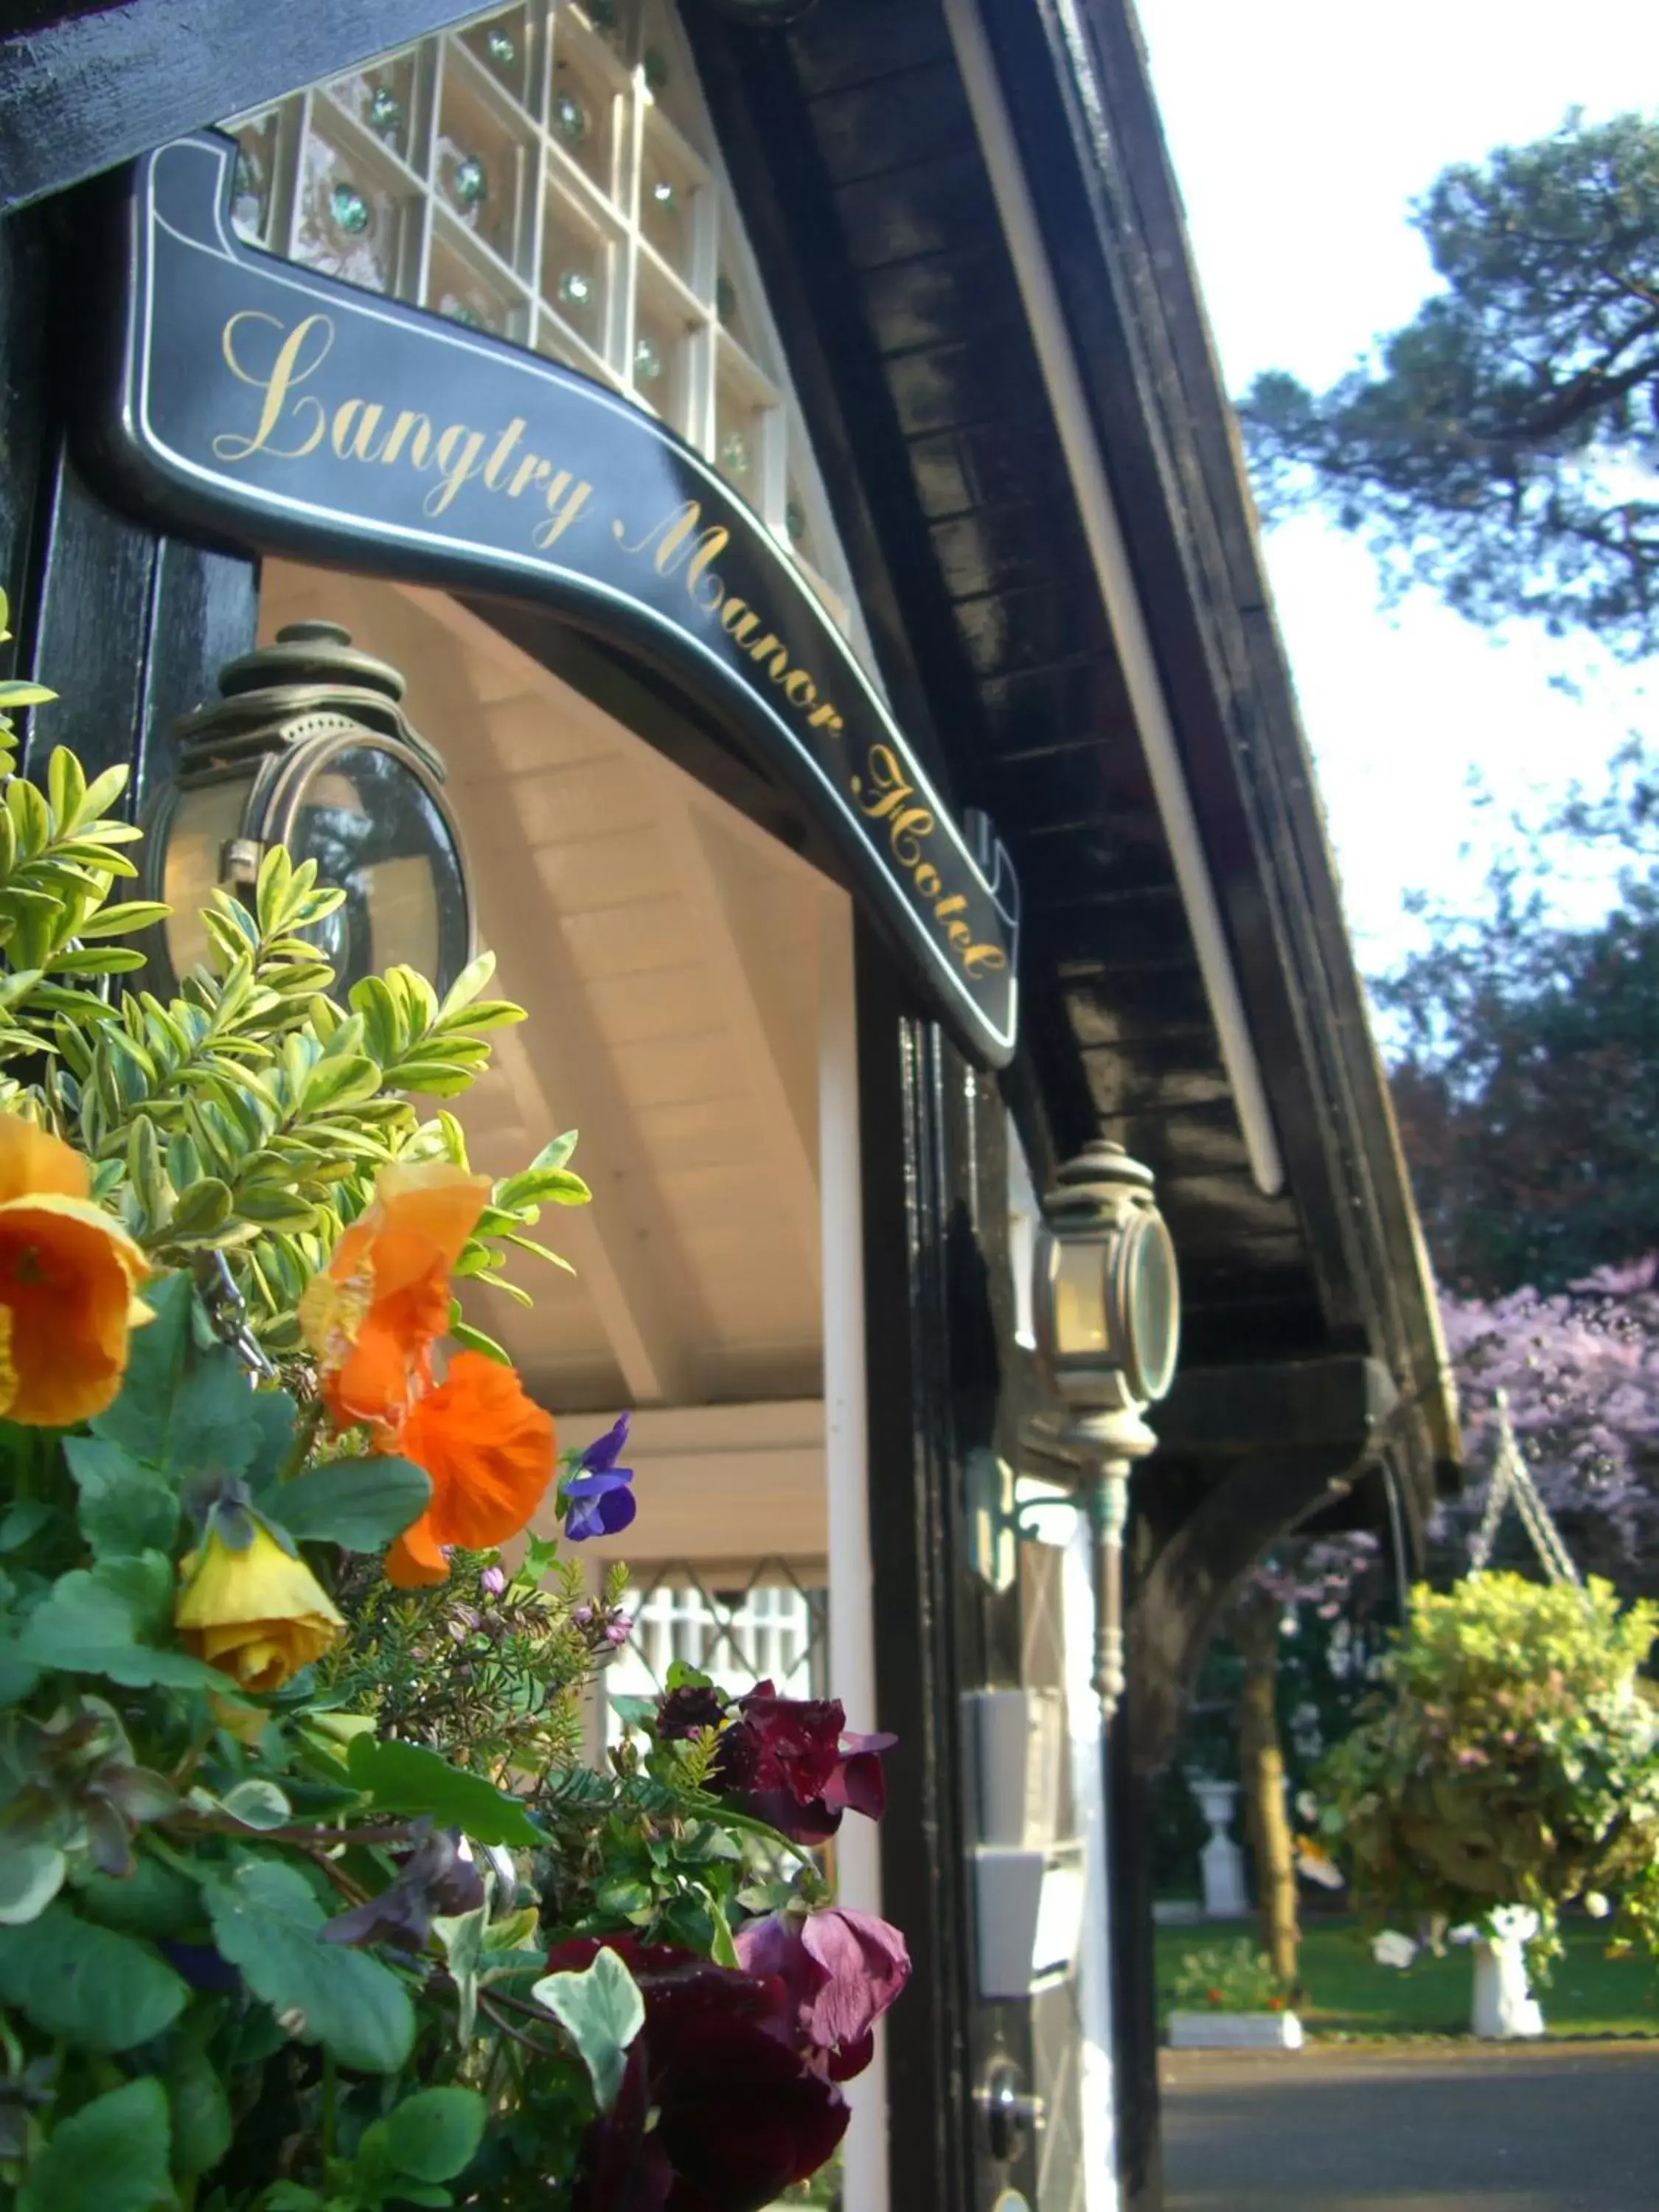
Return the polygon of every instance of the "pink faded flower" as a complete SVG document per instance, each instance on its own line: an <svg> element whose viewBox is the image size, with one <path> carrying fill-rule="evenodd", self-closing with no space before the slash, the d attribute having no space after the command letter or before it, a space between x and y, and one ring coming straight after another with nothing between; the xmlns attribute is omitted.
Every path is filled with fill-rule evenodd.
<svg viewBox="0 0 1659 2212"><path fill-rule="evenodd" d="M745 1972L781 1981L787 1994L787 2030L809 2066L831 2081L845 2081L864 2069L872 2056L874 2024L903 1991L912 1967L902 1932L874 1916L839 1905L811 1912L775 1914L744 1927L735 1938L739 1963Z"/></svg>

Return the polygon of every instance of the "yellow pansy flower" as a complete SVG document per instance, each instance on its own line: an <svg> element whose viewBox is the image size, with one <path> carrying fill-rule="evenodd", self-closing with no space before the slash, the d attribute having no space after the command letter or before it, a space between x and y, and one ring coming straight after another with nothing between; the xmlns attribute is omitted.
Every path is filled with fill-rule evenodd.
<svg viewBox="0 0 1659 2212"><path fill-rule="evenodd" d="M173 1619L187 1650L227 1674L249 1692L273 1692L337 1641L345 1625L343 1617L303 1560L290 1553L267 1528L255 1520L246 1547L234 1549L216 1527L210 1528L204 1546L184 1560Z"/></svg>

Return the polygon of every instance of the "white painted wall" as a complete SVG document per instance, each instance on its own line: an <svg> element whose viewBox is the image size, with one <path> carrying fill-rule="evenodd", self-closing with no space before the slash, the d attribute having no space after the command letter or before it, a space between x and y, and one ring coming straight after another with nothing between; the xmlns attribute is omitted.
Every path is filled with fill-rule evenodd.
<svg viewBox="0 0 1659 2212"><path fill-rule="evenodd" d="M852 908L846 896L826 887L819 901L819 1186L823 1195L824 1461L829 1528L830 1683L854 1731L868 1731L877 1718L868 1486L861 1182ZM888 2212L885 2023L877 2027L873 2063L847 2087L854 2112L844 2146L844 2202L850 2212ZM882 1908L878 1832L874 1824L855 1815L844 1820L836 1841L840 1901L878 1915Z"/></svg>

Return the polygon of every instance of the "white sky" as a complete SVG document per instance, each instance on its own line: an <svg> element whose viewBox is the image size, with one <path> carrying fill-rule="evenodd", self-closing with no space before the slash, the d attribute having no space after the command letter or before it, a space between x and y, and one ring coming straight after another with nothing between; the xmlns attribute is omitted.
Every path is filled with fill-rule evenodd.
<svg viewBox="0 0 1659 2212"><path fill-rule="evenodd" d="M1350 368L1374 337L1407 319L1434 282L1423 244L1407 223L1407 204L1447 163L1547 134L1574 104L1595 118L1632 108L1659 110L1659 0L1395 0L1381 10L1343 0L1139 0L1154 77L1227 383L1236 395L1261 368L1284 368L1320 389ZM1411 887L1474 893L1494 842L1492 817L1471 808L1467 778L1478 767L1504 812L1536 811L1539 798L1596 769L1636 726L1652 726L1650 682L1524 626L1493 635L1465 623L1423 592L1385 614L1364 543L1304 517L1267 539L1270 574L1320 778L1363 969L1377 973L1414 939L1400 898ZM1590 917L1607 903L1594 881L1559 886L1563 912ZM1581 688L1577 700L1550 685L1552 674L1568 674Z"/></svg>

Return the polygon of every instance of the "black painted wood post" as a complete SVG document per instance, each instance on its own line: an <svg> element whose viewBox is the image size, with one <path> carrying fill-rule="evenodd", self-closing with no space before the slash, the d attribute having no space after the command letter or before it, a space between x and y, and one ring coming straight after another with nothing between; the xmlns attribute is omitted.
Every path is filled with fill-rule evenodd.
<svg viewBox="0 0 1659 2212"><path fill-rule="evenodd" d="M89 331L115 311L115 301L82 296L82 280L105 265L95 239L101 211L95 195L82 195L0 222L0 580L12 595L12 669L54 689L60 697L28 713L22 765L38 777L55 744L71 745L91 775L118 763L133 771L125 810L133 813L173 766L177 718L214 696L218 667L252 646L257 633L258 578L255 562L209 550L127 519L88 486L72 450L67 418L72 368Z"/></svg>
<svg viewBox="0 0 1659 2212"><path fill-rule="evenodd" d="M1012 1413L1000 1354L1010 1334L1006 1304L1006 1119L994 1085L974 1074L937 1027L907 1010L891 961L860 917L857 948L871 1518L879 1726L900 1738L886 1763L890 1804L882 1834L884 1912L906 1932L915 1968L888 2038L891 2203L896 2212L981 2212L1008 2182L1035 2199L1035 2146L1007 2166L995 2164L975 2093L994 2057L1012 2058L1029 2082L1032 2062L1029 2004L987 2002L977 1996L970 1862L976 1787L963 1698L988 1681L1019 1680L1019 1593L997 1596L972 1572L963 1476L966 1451L1006 1432Z"/></svg>

